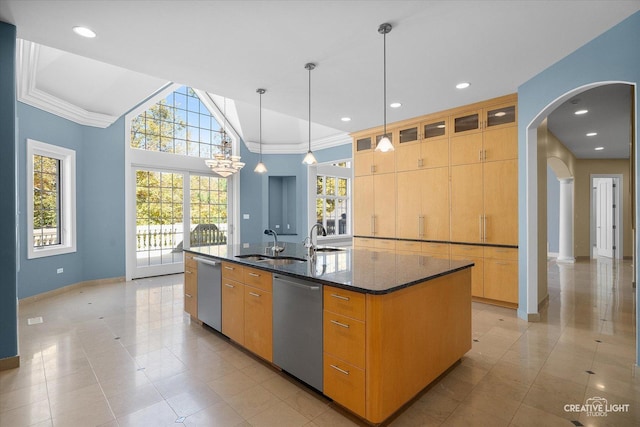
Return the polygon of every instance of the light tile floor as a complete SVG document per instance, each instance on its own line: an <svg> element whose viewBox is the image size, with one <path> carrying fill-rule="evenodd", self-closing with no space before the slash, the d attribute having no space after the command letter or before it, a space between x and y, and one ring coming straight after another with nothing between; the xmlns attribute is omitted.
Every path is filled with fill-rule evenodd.
<svg viewBox="0 0 640 427"><path fill-rule="evenodd" d="M0 427L40 426L348 426L360 424L326 400L240 350L219 335L190 322L183 314L183 276L177 275L78 289L37 301L20 304L19 319L20 368L0 373ZM388 423L393 426L505 426L640 425L640 380L634 368L635 346L635 307L630 264L603 260L564 265L549 262L550 301L540 323L528 323L518 319L513 310L473 303L473 349L445 376L423 393L405 410ZM582 404L595 397L607 399L608 404L628 404L628 412L609 412L605 418L565 410L566 404ZM44 323L28 326L26 319L42 316Z"/></svg>

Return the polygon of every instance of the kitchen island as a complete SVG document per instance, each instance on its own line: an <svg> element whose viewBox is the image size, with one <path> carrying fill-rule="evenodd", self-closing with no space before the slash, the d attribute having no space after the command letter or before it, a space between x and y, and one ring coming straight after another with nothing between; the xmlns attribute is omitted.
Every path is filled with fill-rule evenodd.
<svg viewBox="0 0 640 427"><path fill-rule="evenodd" d="M471 347L471 262L424 256L377 252L364 249L342 249L322 248L311 257L302 245L288 243L284 251L275 258L266 244L242 246L228 245L196 247L186 250L186 256L197 256L222 261L222 333L272 364L271 327L272 309L277 306L272 300L272 275L285 276L323 285L323 318L322 325L323 357L322 392L336 402L371 423L381 423L401 408L434 380L460 359ZM242 294L257 296L258 306ZM243 286L247 293L236 291Z"/></svg>

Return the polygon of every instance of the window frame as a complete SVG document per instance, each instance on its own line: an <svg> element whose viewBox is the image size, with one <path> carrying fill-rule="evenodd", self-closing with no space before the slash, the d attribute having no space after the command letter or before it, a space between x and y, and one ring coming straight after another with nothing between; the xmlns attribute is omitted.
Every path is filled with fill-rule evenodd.
<svg viewBox="0 0 640 427"><path fill-rule="evenodd" d="M31 139L27 139L27 235L28 259L33 259L77 252L76 206L76 154L73 150ZM34 186L34 171L33 158L34 154L56 159L60 161L59 176L59 199L60 213L59 217L60 237L60 244L39 247L34 247L34 196L33 192Z"/></svg>
<svg viewBox="0 0 640 427"><path fill-rule="evenodd" d="M328 243L340 243L351 241L353 236L352 219L353 215L352 202L352 194L353 176L352 159L348 158L325 162L310 166L308 177L309 182L308 203L308 228L316 223L316 204L318 198L342 199L346 200L348 217L347 224L347 234L339 234L324 236L318 235L318 241ZM347 179L347 194L345 197L341 196L317 196L316 185L318 176L325 176ZM345 162L351 163L349 167L342 167L334 166L334 164Z"/></svg>

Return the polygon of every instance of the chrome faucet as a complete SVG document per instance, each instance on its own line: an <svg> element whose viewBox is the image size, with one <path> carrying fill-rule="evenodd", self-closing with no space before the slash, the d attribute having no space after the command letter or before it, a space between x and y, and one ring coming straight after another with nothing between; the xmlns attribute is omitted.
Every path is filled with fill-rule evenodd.
<svg viewBox="0 0 640 427"><path fill-rule="evenodd" d="M276 231L272 229L266 229L264 232L265 235L272 235L274 239L273 246L267 248L272 251L274 255L276 255L284 250L284 247L282 247L278 246L278 239Z"/></svg>
<svg viewBox="0 0 640 427"><path fill-rule="evenodd" d="M310 228L309 236L305 238L304 245L308 248L310 253L315 252L316 247L317 243L317 237L320 233L324 236L326 236L326 230L321 223L316 223ZM316 228L318 229L316 235L316 244L313 243L313 232Z"/></svg>

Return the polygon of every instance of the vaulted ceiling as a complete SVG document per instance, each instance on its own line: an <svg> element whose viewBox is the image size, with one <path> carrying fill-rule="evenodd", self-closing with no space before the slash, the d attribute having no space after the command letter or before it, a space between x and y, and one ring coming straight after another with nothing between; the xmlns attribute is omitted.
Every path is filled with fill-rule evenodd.
<svg viewBox="0 0 640 427"><path fill-rule="evenodd" d="M28 43L21 47L20 93L34 102L47 103L62 116L64 110L89 124L105 126L170 81L186 84L235 101L239 122L233 124L253 151L258 137L258 88L268 89L263 98L263 138L265 152L303 152L307 139L308 97L308 74L303 65L308 62L318 63L312 74L312 141L323 146L349 141L347 133L382 124L383 107L382 70L383 37L376 31L381 23L390 22L394 28L387 36L387 100L401 102L403 107L387 110L391 122L515 92L519 85L640 9L640 1L318 1L314 0L280 1L45 1L3 0L0 4L0 20L17 25L18 37ZM97 32L95 39L80 38L70 30L81 24ZM467 90L457 90L455 84L466 80L472 84ZM352 118L350 122L340 121L345 116Z"/></svg>

